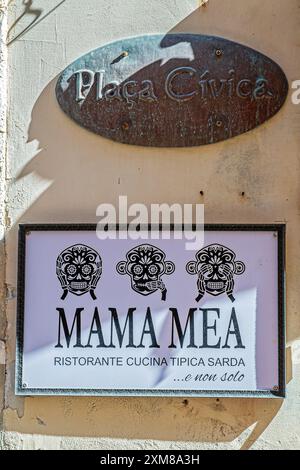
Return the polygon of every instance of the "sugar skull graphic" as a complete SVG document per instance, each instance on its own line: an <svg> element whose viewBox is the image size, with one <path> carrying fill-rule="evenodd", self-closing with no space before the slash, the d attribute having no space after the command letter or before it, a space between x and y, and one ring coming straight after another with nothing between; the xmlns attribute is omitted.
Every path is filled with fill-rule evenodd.
<svg viewBox="0 0 300 470"><path fill-rule="evenodd" d="M243 274L245 270L245 264L240 261L235 261L236 256L233 251L219 244L214 244L201 249L196 255L196 262L192 261L187 264L186 269L189 274L198 275L197 287L198 287L199 294L196 300L198 302L202 299L205 293L216 296L226 293L232 302L236 301L233 295L234 287L234 276Z"/></svg>
<svg viewBox="0 0 300 470"><path fill-rule="evenodd" d="M165 301L166 299L167 290L165 285L161 278L164 274L169 275L175 271L175 266L173 262L169 261L165 261L166 255L162 250L154 246L146 244L134 248L128 252L126 256L127 260L119 262L116 268L118 273L122 275L128 274L131 278L131 285L133 290L144 296L150 295L158 290L160 290L162 294L162 300Z"/></svg>
<svg viewBox="0 0 300 470"><path fill-rule="evenodd" d="M94 291L101 276L102 272L102 261L100 255L93 249L85 245L77 244L66 249L58 256L56 264L56 272L62 288L64 292L61 298L63 301L69 292L75 295L80 296L90 291L91 296L95 301L96 297Z"/></svg>

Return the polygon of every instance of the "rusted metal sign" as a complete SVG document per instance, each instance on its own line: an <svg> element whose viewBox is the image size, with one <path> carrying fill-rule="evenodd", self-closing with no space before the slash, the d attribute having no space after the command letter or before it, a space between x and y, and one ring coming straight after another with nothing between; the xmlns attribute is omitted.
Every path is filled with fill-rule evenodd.
<svg viewBox="0 0 300 470"><path fill-rule="evenodd" d="M260 125L277 113L285 102L288 91L288 82L281 68L268 57L250 48L222 38L190 34L168 34L137 37L118 41L99 48L78 59L63 72L58 81L56 89L57 98L62 110L82 126L100 135L122 143L159 147L185 147L209 144L225 140L249 131Z"/></svg>

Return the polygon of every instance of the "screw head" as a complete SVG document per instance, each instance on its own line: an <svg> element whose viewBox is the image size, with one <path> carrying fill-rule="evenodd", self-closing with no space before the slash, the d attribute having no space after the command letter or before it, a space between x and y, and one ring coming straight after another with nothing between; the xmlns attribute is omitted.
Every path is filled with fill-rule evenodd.
<svg viewBox="0 0 300 470"><path fill-rule="evenodd" d="M223 51L220 49L216 49L215 53L217 57L221 57L223 55Z"/></svg>
<svg viewBox="0 0 300 470"><path fill-rule="evenodd" d="M22 388L27 388L28 386L28 385L25 381L22 385Z"/></svg>
<svg viewBox="0 0 300 470"><path fill-rule="evenodd" d="M122 124L122 128L123 130L128 131L130 126L128 122L123 122Z"/></svg>

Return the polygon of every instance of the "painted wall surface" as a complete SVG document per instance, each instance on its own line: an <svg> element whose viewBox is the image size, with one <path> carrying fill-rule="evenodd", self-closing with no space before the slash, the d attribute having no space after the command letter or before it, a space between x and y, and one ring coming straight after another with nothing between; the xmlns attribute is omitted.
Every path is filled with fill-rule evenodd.
<svg viewBox="0 0 300 470"><path fill-rule="evenodd" d="M7 143L1 143L2 136L6 136L5 117L0 119L2 231L6 230L5 249L2 241L0 271L6 261L5 291L1 289L0 334L0 407L4 408L0 448L42 448L165 449L244 449L251 448L274 449L300 448L300 304L299 288L300 268L300 175L299 171L300 129L300 106L293 105L290 98L277 116L254 131L231 140L210 146L187 149L160 149L125 146L106 140L83 129L62 113L56 101L54 91L57 77L66 66L83 54L108 42L124 37L149 33L177 31L220 35L257 49L272 58L282 66L290 82L300 78L300 46L299 42L300 0L209 0L206 7L199 7L199 0L84 0L34 0L30 6L21 0L14 0L9 3L7 32L3 17L9 62L8 77L9 86ZM205 203L206 223L287 223L287 346L288 398L284 401L260 399L99 398L41 397L16 398L14 392L17 239L17 225L21 222L96 222L95 208L102 202L117 204L119 195L128 195L129 203ZM5 402L2 406L4 366L6 356ZM1 92L5 100L5 83L0 64ZM3 47L1 61L6 53Z"/></svg>

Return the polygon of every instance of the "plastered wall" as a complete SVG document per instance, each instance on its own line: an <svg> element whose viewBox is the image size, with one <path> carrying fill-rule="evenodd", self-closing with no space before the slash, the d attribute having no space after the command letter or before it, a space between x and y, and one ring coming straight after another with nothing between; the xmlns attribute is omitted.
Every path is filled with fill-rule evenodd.
<svg viewBox="0 0 300 470"><path fill-rule="evenodd" d="M299 289L300 267L300 179L299 166L300 134L300 107L292 104L290 97L280 113L258 129L229 141L210 146L190 149L170 149L138 148L110 142L81 128L61 112L55 99L54 88L58 74L71 62L86 52L116 39L145 33L179 31L218 35L243 43L268 55L282 66L290 82L300 78L300 46L299 42L300 0L209 0L206 7L199 7L199 0L84 0L34 0L29 8L22 0L11 0L8 10L8 27L2 21L7 45L9 95L7 105L7 132L5 127L6 115L0 122L1 207L2 247L0 251L2 278L0 321L0 355L0 406L3 410L3 429L0 435L0 448L90 448L201 449L214 448L245 449L252 448L275 449L300 448L300 300ZM96 222L95 209L102 202L117 203L119 194L128 195L129 203L205 203L206 223L287 223L287 350L288 398L284 401L257 399L102 398L39 397L15 398L14 391L17 238L17 227L20 222ZM6 103L5 78L1 71L1 91ZM6 357L6 379L4 391L4 361ZM7 56L3 46L1 60ZM2 236L5 229L5 249Z"/></svg>

